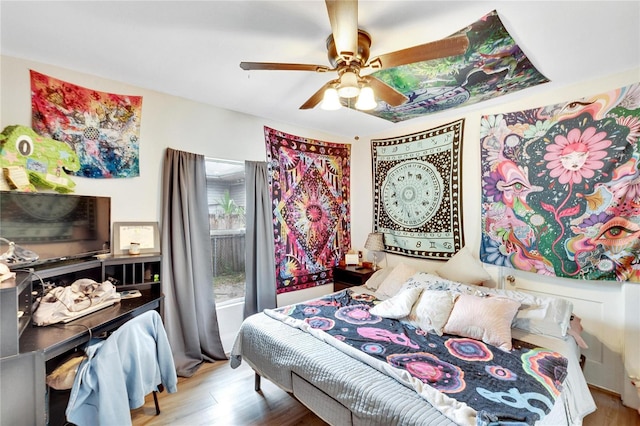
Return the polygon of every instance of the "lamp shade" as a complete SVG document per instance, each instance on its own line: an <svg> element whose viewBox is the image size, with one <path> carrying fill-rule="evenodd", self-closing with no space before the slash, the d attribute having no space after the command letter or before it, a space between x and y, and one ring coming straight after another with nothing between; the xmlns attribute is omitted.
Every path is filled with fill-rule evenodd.
<svg viewBox="0 0 640 426"><path fill-rule="evenodd" d="M338 89L338 93L340 97L347 98L352 98L358 96L360 89L358 83L358 78L356 74L352 71L345 71L340 77L340 83Z"/></svg>
<svg viewBox="0 0 640 426"><path fill-rule="evenodd" d="M373 233L369 233L365 244L365 249L372 251L384 251L384 237L382 233L375 232Z"/></svg>
<svg viewBox="0 0 640 426"><path fill-rule="evenodd" d="M356 103L355 107L360 110L370 110L374 109L377 105L374 97L374 93L372 87L365 86L361 90Z"/></svg>
<svg viewBox="0 0 640 426"><path fill-rule="evenodd" d="M336 110L341 108L341 105L337 90L331 87L326 89L323 98L323 100L320 106L322 110Z"/></svg>

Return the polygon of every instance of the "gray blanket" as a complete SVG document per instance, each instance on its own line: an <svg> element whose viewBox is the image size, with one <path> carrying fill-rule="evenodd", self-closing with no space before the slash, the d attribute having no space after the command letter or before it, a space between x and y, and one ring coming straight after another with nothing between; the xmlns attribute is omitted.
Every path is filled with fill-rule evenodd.
<svg viewBox="0 0 640 426"><path fill-rule="evenodd" d="M234 369L244 360L262 376L274 382L288 392L293 392L292 372L312 383L321 390L338 401L353 413L353 424L364 425L456 425L434 408L413 390L401 384L394 379L339 351L326 345L307 333L270 318L264 314L260 313L246 319L241 328L231 354L231 365ZM294 341L296 345L285 345L281 343L286 340Z"/></svg>
<svg viewBox="0 0 640 426"><path fill-rule="evenodd" d="M455 425L455 423L432 406L412 389L383 373L304 332L272 318L262 312L247 318L242 325L231 353L231 366L236 369L242 361L247 362L257 373L273 382L288 392L293 392L293 374L301 377L341 404L353 413L352 420L354 425ZM577 373L568 382L573 398L563 392L553 409L541 424L552 425L581 425L583 416L595 409L583 377L576 365ZM334 409L327 405L326 412ZM316 413L325 418L319 411L316 407ZM525 336L518 336L523 341ZM566 351L559 351L568 356Z"/></svg>

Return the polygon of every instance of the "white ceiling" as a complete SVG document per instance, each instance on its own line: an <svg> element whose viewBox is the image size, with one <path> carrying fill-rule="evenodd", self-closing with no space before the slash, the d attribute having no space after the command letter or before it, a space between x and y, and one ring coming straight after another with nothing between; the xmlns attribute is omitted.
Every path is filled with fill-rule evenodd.
<svg viewBox="0 0 640 426"><path fill-rule="evenodd" d="M298 110L299 106L333 76L320 73L292 71L242 71L239 66L240 61L286 62L328 65L325 42L331 31L324 0L290 1L111 1L4 1L0 3L1 54L49 64L225 108L350 138L372 134L400 126L358 111L343 109L338 111ZM476 21L489 12L496 10L507 29L533 63L552 82L505 96L510 100L640 67L640 1L381 1L361 0L359 4L359 25L372 35L371 55L375 56L443 38ZM409 121L432 120L435 114ZM482 108L476 105L464 108Z"/></svg>

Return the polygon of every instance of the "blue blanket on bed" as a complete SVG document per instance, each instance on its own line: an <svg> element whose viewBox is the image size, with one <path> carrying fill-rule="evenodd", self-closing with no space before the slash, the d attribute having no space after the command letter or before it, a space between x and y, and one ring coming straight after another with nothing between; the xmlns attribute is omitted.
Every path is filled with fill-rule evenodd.
<svg viewBox="0 0 640 426"><path fill-rule="evenodd" d="M562 383L566 377L567 359L555 352L542 348L520 348L508 352L476 340L446 334L442 336L426 332L401 321L384 318L368 313L376 299L369 295L354 295L348 289L310 301L273 310L272 312L306 324L315 331L321 331L351 347L392 367L405 371L416 380L475 410L477 425L531 425L549 413L562 388Z"/></svg>

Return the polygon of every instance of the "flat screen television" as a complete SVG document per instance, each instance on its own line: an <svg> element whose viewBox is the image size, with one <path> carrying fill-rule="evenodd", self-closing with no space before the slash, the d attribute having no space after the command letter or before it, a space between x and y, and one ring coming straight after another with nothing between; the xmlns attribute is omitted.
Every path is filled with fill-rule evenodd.
<svg viewBox="0 0 640 426"><path fill-rule="evenodd" d="M0 237L37 254L37 260L24 260L14 263L34 265L70 259L77 259L110 252L109 244L111 225L111 197L50 193L35 193L11 191L0 191ZM10 248L4 241L0 246L0 255Z"/></svg>

